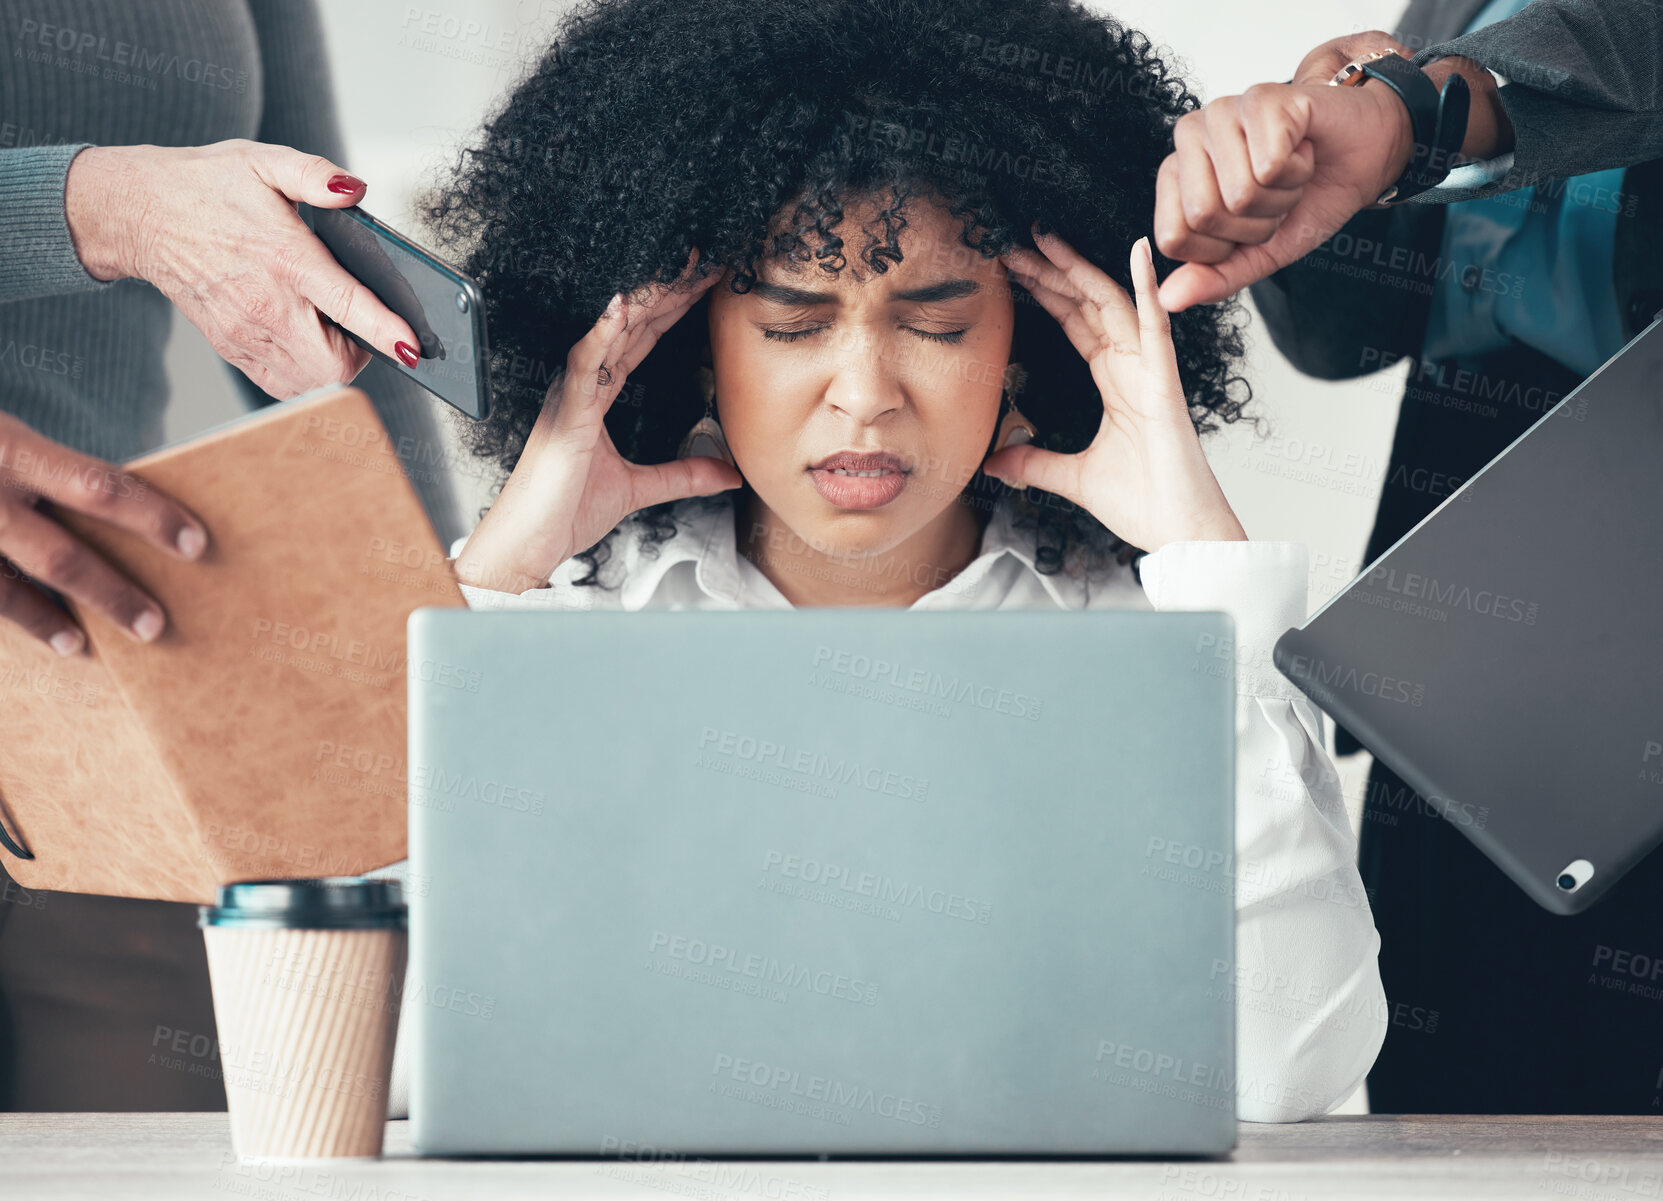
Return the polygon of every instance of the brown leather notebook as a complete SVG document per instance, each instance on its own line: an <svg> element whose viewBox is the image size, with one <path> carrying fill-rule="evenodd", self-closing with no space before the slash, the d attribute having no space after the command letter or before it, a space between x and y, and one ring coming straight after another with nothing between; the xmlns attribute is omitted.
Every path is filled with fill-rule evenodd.
<svg viewBox="0 0 1663 1201"><path fill-rule="evenodd" d="M0 818L33 859L0 850L5 869L25 888L211 903L219 883L237 880L359 874L406 857L406 618L417 607L465 604L428 518L369 399L356 389L342 388L265 408L185 443L133 460L126 468L189 506L207 525L210 547L198 562L183 562L108 524L60 509L58 518L154 596L168 613L168 627L154 644L137 644L106 618L67 602L89 638L86 653L64 659L8 622L0 622Z"/></svg>

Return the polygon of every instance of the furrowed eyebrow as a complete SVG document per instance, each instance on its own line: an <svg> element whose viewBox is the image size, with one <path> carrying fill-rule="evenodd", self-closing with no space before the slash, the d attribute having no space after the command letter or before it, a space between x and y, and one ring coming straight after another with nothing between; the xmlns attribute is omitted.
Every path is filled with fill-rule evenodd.
<svg viewBox="0 0 1663 1201"><path fill-rule="evenodd" d="M761 297L783 305L800 306L837 303L838 299L837 294L826 292L817 292L785 285L772 283L758 279L752 285L750 290Z"/></svg>
<svg viewBox="0 0 1663 1201"><path fill-rule="evenodd" d="M894 293L893 299L904 301L921 303L947 301L957 299L977 293L981 289L978 282L968 279L950 279L910 290Z"/></svg>
<svg viewBox="0 0 1663 1201"><path fill-rule="evenodd" d="M891 299L908 302L923 303L948 301L976 294L980 289L979 282L968 279L949 279L920 287L894 293ZM839 298L835 293L819 292L766 281L759 279L753 283L751 290L765 299L787 306L808 306L820 304L836 304Z"/></svg>

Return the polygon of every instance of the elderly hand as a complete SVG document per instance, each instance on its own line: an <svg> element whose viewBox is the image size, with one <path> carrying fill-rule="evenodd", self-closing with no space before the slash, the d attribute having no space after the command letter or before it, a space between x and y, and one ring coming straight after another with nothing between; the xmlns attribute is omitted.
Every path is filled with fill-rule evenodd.
<svg viewBox="0 0 1663 1201"><path fill-rule="evenodd" d="M66 182L66 214L78 255L89 273L102 281L133 277L151 282L205 335L218 353L269 394L282 400L327 383L352 380L371 357L330 321L351 330L389 356L414 366L420 345L411 328L341 267L297 215L297 200L322 208L346 208L361 200L366 185L327 160L287 148L238 139L197 148L144 146L90 147L74 157Z"/></svg>

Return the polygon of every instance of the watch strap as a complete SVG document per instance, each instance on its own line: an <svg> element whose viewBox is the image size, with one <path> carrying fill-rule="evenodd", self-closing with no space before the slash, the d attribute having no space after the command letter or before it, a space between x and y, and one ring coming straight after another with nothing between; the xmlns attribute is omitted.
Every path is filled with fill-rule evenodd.
<svg viewBox="0 0 1663 1201"><path fill-rule="evenodd" d="M1471 96L1465 81L1458 72L1448 76L1441 91L1425 73L1397 54L1387 54L1359 64L1361 74L1378 80L1395 91L1409 112L1415 148L1403 173L1376 201L1377 205L1399 203L1442 182L1450 172L1465 136Z"/></svg>

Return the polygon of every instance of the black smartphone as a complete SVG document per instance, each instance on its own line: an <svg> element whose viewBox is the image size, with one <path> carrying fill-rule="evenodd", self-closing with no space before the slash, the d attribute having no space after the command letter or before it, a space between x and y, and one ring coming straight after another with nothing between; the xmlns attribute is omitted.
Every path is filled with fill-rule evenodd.
<svg viewBox="0 0 1663 1201"><path fill-rule="evenodd" d="M342 267L408 323L419 339L420 359L413 369L371 345L350 330L345 331L358 345L475 420L486 416L490 407L487 335L483 303L477 284L430 252L357 207L321 210L300 202L298 213Z"/></svg>

